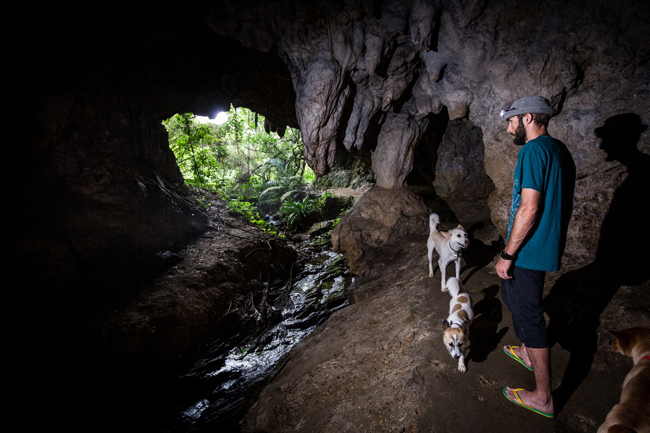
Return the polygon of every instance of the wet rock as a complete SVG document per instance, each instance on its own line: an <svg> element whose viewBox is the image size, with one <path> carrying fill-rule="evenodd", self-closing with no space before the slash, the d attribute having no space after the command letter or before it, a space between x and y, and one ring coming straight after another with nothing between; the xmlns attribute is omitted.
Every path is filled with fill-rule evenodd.
<svg viewBox="0 0 650 433"><path fill-rule="evenodd" d="M335 220L329 220L327 221L323 221L312 225L308 231L309 235L313 236L317 236L325 233L332 228L333 225Z"/></svg>
<svg viewBox="0 0 650 433"><path fill-rule="evenodd" d="M192 368L179 379L179 392L171 396L177 403L170 420L165 426L167 431L187 431L212 430L232 432L239 431L237 425L266 383L282 366L290 349L311 333L335 311L347 305L346 289L351 279L342 256L328 251L322 251L310 259L296 276L288 284L280 284L270 288L268 302L272 304L271 309L278 317L265 328L261 328L229 348L226 352L209 352Z"/></svg>

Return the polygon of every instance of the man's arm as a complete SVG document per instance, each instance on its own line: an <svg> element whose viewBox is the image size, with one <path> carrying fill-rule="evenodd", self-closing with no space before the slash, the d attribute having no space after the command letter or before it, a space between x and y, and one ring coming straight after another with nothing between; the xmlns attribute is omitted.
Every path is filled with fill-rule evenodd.
<svg viewBox="0 0 650 433"><path fill-rule="evenodd" d="M504 249L507 254L514 255L519 251L523 243L533 226L535 222L541 195L539 191L529 188L523 188L521 195L521 203L516 213L508 242ZM509 279L513 277L509 273L514 261L500 258L496 265L497 274L503 279Z"/></svg>

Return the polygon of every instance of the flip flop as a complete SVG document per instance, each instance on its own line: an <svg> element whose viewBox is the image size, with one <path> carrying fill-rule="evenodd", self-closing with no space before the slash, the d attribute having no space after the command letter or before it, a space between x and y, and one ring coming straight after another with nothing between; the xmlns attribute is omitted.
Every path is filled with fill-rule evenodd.
<svg viewBox="0 0 650 433"><path fill-rule="evenodd" d="M518 391L526 390L523 388L519 388L512 390L517 400L511 398L506 394L507 387L503 387L503 393L506 398L513 403L548 418L554 418L556 414L552 413L546 413L539 410L531 407L523 403L523 402L518 395Z"/></svg>
<svg viewBox="0 0 650 433"><path fill-rule="evenodd" d="M514 353L514 348L519 348L519 346L513 346L507 345L508 350L506 350L505 346L503 349L504 353L510 357L518 362L530 371L533 371L533 368L526 365L522 359Z"/></svg>

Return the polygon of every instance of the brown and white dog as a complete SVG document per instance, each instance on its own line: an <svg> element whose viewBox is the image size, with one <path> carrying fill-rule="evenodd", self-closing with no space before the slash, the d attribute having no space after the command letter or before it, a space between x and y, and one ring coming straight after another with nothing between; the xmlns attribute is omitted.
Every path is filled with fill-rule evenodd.
<svg viewBox="0 0 650 433"><path fill-rule="evenodd" d="M462 252L469 244L468 236L466 232L460 224L455 228L447 232L439 232L437 227L440 222L439 216L435 213L431 213L429 218L430 228L430 234L427 242L429 266L429 277L433 278L434 275L432 263L432 256L434 248L439 256L438 264L441 272L441 289L443 292L447 291L446 284L446 268L451 262L455 262L456 278L460 279L460 273Z"/></svg>
<svg viewBox="0 0 650 433"><path fill-rule="evenodd" d="M450 301L449 316L443 322L443 340L447 349L452 357L459 360L458 369L461 372L466 372L465 357L468 352L470 347L469 334L469 328L474 317L471 298L469 294L463 291L460 281L452 276L446 284L452 297Z"/></svg>
<svg viewBox="0 0 650 433"><path fill-rule="evenodd" d="M624 379L620 402L611 409L604 422L599 428L597 433L636 432L650 432L650 328L637 327L625 329L620 331L609 331L617 338L610 344L614 350L633 359L634 366Z"/></svg>

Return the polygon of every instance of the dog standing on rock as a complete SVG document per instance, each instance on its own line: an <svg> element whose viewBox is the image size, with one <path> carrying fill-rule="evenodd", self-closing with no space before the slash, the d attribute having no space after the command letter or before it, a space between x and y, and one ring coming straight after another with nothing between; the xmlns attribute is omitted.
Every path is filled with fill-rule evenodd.
<svg viewBox="0 0 650 433"><path fill-rule="evenodd" d="M459 280L453 277L447 282L448 291L451 296L448 318L443 321L443 340L447 349L452 357L459 360L458 365L458 371L466 373L465 358L470 348L469 333L469 328L474 318L471 296L463 290Z"/></svg>
<svg viewBox="0 0 650 433"><path fill-rule="evenodd" d="M437 227L440 222L438 214L432 213L429 218L430 228L430 234L427 242L429 266L429 277L433 278L434 274L432 260L433 250L435 249L439 256L438 264L441 271L441 291L447 292L446 273L446 268L451 262L455 262L456 275L456 279L460 279L460 273L462 252L469 244L468 236L466 232L460 224L455 228L447 232L440 232Z"/></svg>

